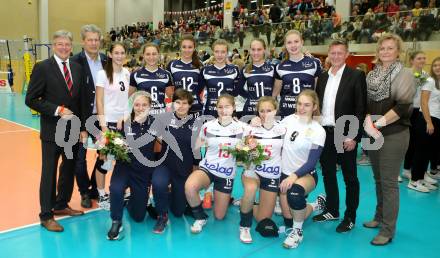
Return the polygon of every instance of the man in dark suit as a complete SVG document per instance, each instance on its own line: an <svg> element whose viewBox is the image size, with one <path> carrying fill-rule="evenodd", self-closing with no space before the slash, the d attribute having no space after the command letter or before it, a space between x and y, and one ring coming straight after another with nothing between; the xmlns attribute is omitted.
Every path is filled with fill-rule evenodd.
<svg viewBox="0 0 440 258"><path fill-rule="evenodd" d="M84 126L85 104L82 90L84 79L81 67L77 64L69 61L69 56L72 49L72 33L62 30L54 33L52 46L54 53L52 57L36 64L32 73L25 101L27 106L41 113L40 124L40 136L42 148L42 171L40 183L40 201L41 213L39 214L42 226L51 231L62 232L63 228L58 222L53 219L53 215L68 215L72 216L83 215L82 211L73 210L68 205L73 191L75 159L68 159L64 148L56 143L56 133L64 135L64 140L68 139L73 127L71 119L74 114L81 119L81 131L85 130ZM60 119L67 120L67 125L64 132L57 131L57 125ZM61 155L62 159L58 181L56 183L58 161ZM78 147L76 143L73 147L73 154ZM79 135L74 135L77 141Z"/></svg>
<svg viewBox="0 0 440 258"><path fill-rule="evenodd" d="M366 113L366 79L364 73L346 66L345 62L349 54L348 45L345 41L339 40L335 40L329 46L328 56L331 64L329 71L323 73L319 76L316 90L320 101L322 119L321 123L326 131L326 139L323 151L320 159L325 189L327 197L326 208L322 213L313 217L313 221L322 221L335 220L339 219L339 194L336 173L337 162L341 164L342 172L346 188L346 210L342 222L337 226L336 231L340 233L348 231L354 227L356 218L356 213L359 203L359 182L357 176L356 158L357 150L357 145L361 139L362 134L361 130ZM341 118L343 116L350 116L352 121Z"/></svg>
<svg viewBox="0 0 440 258"><path fill-rule="evenodd" d="M99 52L101 41L101 31L95 24L91 24L85 25L81 28L81 35L83 47L83 51L75 55L70 60L79 64L82 68L86 78L86 83L84 88L87 102L87 119L91 114L96 115L95 84L97 74L99 70L102 70L107 59L105 55ZM100 189L104 189L105 175L106 171L101 168L103 161L97 159L90 179L87 170L86 154L87 152L87 135L82 135L81 143L78 149L77 161L75 171L77 183L81 196L81 206L85 208L89 208L92 206L91 199L97 199L99 195L97 189L97 178L99 183ZM91 135L94 140L96 139L96 135ZM99 172L96 174L96 169Z"/></svg>

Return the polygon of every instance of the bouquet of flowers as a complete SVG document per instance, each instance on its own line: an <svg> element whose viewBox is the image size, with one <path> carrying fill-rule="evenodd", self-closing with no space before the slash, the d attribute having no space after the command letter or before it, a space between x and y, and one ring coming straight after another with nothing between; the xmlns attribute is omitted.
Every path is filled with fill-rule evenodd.
<svg viewBox="0 0 440 258"><path fill-rule="evenodd" d="M122 161L126 162L130 162L129 154L129 148L127 144L120 133L108 130L104 133L98 142L98 149L101 155L107 155L107 160L111 160L113 159Z"/></svg>
<svg viewBox="0 0 440 258"><path fill-rule="evenodd" d="M264 148L252 135L248 135L233 147L229 147L226 149L231 155L235 157L238 164L243 165L247 169L249 169L251 165L261 165L262 161L269 159L269 158L264 152Z"/></svg>
<svg viewBox="0 0 440 258"><path fill-rule="evenodd" d="M417 86L420 86L424 84L427 80L429 76L424 72L422 71L421 73L417 72L414 73L414 77L415 77L417 82Z"/></svg>

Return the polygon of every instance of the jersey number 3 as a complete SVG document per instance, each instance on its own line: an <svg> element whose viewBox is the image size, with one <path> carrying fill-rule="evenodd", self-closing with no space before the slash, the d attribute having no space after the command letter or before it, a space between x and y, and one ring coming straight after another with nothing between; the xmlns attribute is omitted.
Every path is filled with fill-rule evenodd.
<svg viewBox="0 0 440 258"><path fill-rule="evenodd" d="M121 81L119 82L120 88L121 91L125 91L125 86L123 81Z"/></svg>

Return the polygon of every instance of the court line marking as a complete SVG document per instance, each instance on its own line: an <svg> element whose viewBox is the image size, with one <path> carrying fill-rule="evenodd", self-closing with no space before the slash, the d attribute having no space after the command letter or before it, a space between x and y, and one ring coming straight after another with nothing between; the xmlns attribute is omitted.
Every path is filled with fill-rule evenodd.
<svg viewBox="0 0 440 258"><path fill-rule="evenodd" d="M18 231L19 230L28 228L39 225L42 223L40 222L35 222L37 223L33 223L17 227L0 231L0 235L14 231ZM103 209L98 207L96 208L85 211L84 210L84 214L86 214L102 210ZM63 220L68 218L72 218L74 216L59 216L61 217L56 217L56 221Z"/></svg>
<svg viewBox="0 0 440 258"><path fill-rule="evenodd" d="M1 120L12 123L13 124L27 128L28 130L23 130L9 131L11 132L24 131L29 132L29 130L39 132L41 132L40 131L36 129L19 123L5 118L0 117L0 121ZM33 223L22 226L11 228L6 230L0 231L0 234L2 234L18 230L27 228L41 224L41 222L35 222L37 223ZM94 209L88 210L84 212L85 214L88 213L98 211L103 209L99 208L100 207ZM72 217L70 216L63 216L61 217L57 217L57 220L61 220ZM96 149L88 147L88 149L95 150L97 150ZM4 132L0 132L1 135Z"/></svg>
<svg viewBox="0 0 440 258"><path fill-rule="evenodd" d="M0 134L7 134L14 133L29 132L35 132L29 129L23 129L21 130L12 130L4 131L0 131Z"/></svg>
<svg viewBox="0 0 440 258"><path fill-rule="evenodd" d="M35 131L39 132L40 131L36 129L25 125L21 124L17 122L15 122L11 120L4 118L0 117L0 120L4 120L4 121L12 123L16 125L24 127L32 130Z"/></svg>

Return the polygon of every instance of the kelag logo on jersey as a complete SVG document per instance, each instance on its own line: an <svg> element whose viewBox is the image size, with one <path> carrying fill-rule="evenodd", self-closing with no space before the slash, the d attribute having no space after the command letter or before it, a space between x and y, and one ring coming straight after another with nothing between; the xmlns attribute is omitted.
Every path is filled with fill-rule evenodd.
<svg viewBox="0 0 440 258"><path fill-rule="evenodd" d="M271 174L278 175L280 172L280 167L278 166L273 167L271 166L266 166L266 164L263 164L263 166L259 165L257 165L255 169L257 172L261 172Z"/></svg>
<svg viewBox="0 0 440 258"><path fill-rule="evenodd" d="M218 172L219 173L225 174L226 176L230 176L233 172L233 167L226 168L224 167L220 167L219 163L213 164L209 164L206 159L203 165L204 166L208 169L214 171Z"/></svg>

